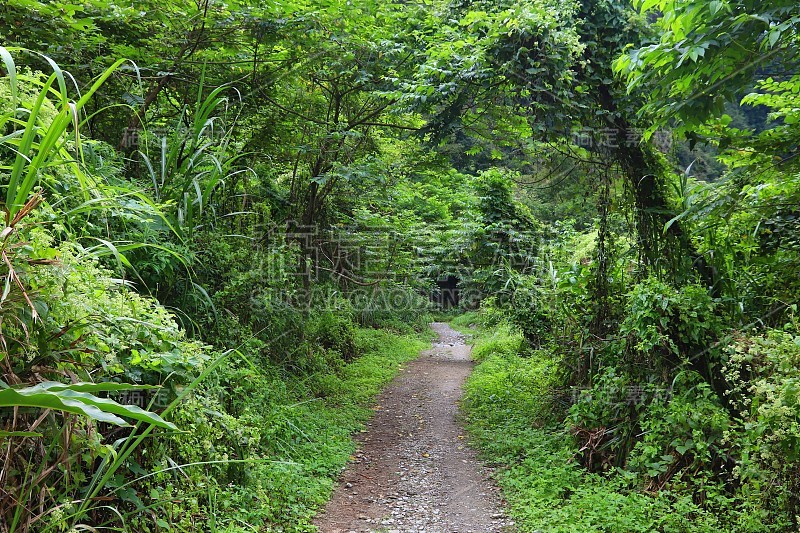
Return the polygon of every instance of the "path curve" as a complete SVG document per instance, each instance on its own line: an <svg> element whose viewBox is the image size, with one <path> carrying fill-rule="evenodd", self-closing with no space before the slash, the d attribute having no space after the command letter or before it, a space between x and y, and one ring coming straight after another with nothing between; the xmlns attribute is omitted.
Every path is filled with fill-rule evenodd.
<svg viewBox="0 0 800 533"><path fill-rule="evenodd" d="M489 470L482 466L475 454L467 445L464 431L457 421L458 403L462 395L462 385L472 370L471 347L465 344L465 338L445 323L432 323L432 327L439 337L431 349L422 352L419 358L409 363L379 397L375 415L359 439L359 449L342 475L340 483L325 511L315 522L321 533L372 532L413 533L488 533L513 531L513 523L504 515L498 491L489 478Z"/></svg>

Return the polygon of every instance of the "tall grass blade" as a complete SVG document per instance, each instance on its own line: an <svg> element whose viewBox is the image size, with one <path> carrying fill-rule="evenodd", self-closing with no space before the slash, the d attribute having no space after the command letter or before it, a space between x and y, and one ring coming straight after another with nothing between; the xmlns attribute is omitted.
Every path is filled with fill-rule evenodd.
<svg viewBox="0 0 800 533"><path fill-rule="evenodd" d="M9 52L5 47L0 46L0 58L4 62L5 69L9 78L12 101L12 109L16 109L18 104L18 89L16 67L13 58Z"/></svg>

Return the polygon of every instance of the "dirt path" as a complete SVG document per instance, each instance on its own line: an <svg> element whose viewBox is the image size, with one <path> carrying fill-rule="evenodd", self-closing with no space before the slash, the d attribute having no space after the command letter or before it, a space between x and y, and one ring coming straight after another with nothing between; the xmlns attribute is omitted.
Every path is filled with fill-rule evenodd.
<svg viewBox="0 0 800 533"><path fill-rule="evenodd" d="M323 533L367 532L428 533L504 532L513 530L513 524L504 516L497 490L488 479L488 470L481 466L474 452L466 446L466 437L456 419L462 384L471 372L470 349L461 335L444 323L434 323L432 327L440 337L431 349L424 351L418 359L408 364L378 399L375 415L360 439L359 451L341 477L341 484L316 524Z"/></svg>

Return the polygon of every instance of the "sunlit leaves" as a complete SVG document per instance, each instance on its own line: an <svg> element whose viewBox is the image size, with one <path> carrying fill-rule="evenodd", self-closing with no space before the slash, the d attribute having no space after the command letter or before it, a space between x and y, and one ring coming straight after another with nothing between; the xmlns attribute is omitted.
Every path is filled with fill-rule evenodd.
<svg viewBox="0 0 800 533"><path fill-rule="evenodd" d="M798 58L796 28L800 20L800 6L791 0L746 2L715 0L710 2L698 0L675 2L671 0L647 0L637 5L643 13L656 11L656 24L661 31L656 43L633 50L616 61L615 69L626 78L629 90L642 90L649 93L649 100L641 110L641 115L656 119L659 126L675 118L689 128L696 127L711 115L720 113L724 102L729 100L750 82L758 69L768 67L771 71L790 70Z"/></svg>

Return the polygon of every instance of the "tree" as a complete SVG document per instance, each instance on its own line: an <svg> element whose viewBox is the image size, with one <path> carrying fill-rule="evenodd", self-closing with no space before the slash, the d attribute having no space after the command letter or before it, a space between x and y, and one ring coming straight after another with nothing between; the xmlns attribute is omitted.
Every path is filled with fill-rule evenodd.
<svg viewBox="0 0 800 533"><path fill-rule="evenodd" d="M639 43L646 32L642 19L618 2L605 0L561 1L509 3L491 1L470 3L441 15L425 47L428 59L413 81L401 87L405 102L423 104L431 118L425 130L434 141L461 130L494 138L506 137L512 145L522 140L544 140L578 160L582 158L568 142L573 131L587 131L592 137L589 147L593 164L618 170L623 175L634 204L642 259L642 276L650 269L672 278L681 278L688 262L711 288L717 280L679 223L666 224L676 216L667 199L670 173L660 154L642 134L651 124L634 114L642 102L637 93L629 94L612 72L612 63L629 43Z"/></svg>
<svg viewBox="0 0 800 533"><path fill-rule="evenodd" d="M387 93L390 77L399 75L414 56L397 42L397 21L408 8L401 5L362 1L358 5L333 2L324 10L290 14L276 26L265 29L267 40L276 40L270 52L264 52L261 60L272 68L258 73L249 102L267 110L264 119L252 118L253 133L248 146L257 151L268 150L277 164L276 179L286 184L289 192L286 205L287 232L295 234L324 229L333 218L327 209L328 202L343 182L360 179L369 166L369 158L379 151L378 136L384 131L417 129L413 118L396 108L397 100ZM307 259L315 257L313 244L301 239L301 270L308 275Z"/></svg>
<svg viewBox="0 0 800 533"><path fill-rule="evenodd" d="M691 0L679 2L668 0L643 0L636 3L639 10L654 17L658 36L653 44L637 47L617 59L615 69L626 76L629 91L640 90L650 95L638 114L653 118L652 130L674 119L685 130L702 125L709 117L722 115L724 103L742 95L742 91L751 87L755 76L767 72L777 75L794 75L800 55L797 29L800 24L800 6L792 0L719 1Z"/></svg>

